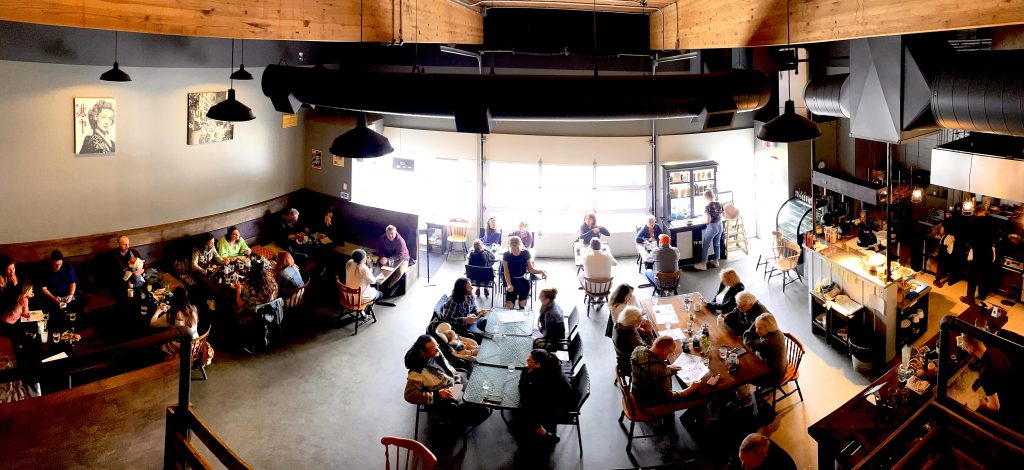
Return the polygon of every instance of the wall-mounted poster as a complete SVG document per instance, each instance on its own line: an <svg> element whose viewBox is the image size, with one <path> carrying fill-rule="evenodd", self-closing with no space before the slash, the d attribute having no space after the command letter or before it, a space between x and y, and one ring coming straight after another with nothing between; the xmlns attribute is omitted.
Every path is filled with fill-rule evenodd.
<svg viewBox="0 0 1024 470"><path fill-rule="evenodd" d="M206 118L209 108L227 98L227 91L220 92L200 92L188 94L188 100L187 145L193 145L219 142L233 139L233 123Z"/></svg>
<svg viewBox="0 0 1024 470"><path fill-rule="evenodd" d="M312 149L311 156L311 167L314 169L321 169L322 165L322 151L316 149Z"/></svg>
<svg viewBox="0 0 1024 470"><path fill-rule="evenodd" d="M340 167L344 167L345 165L345 161L344 157L337 156L332 154L332 161L334 166Z"/></svg>
<svg viewBox="0 0 1024 470"><path fill-rule="evenodd" d="M116 138L115 127L116 103L114 98L74 98L75 155L84 155L110 154L115 152L115 142Z"/></svg>

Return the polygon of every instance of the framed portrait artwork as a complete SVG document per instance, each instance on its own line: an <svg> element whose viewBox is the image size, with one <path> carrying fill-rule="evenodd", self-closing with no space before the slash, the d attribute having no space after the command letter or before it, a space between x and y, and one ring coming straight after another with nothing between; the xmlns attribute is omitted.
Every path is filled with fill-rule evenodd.
<svg viewBox="0 0 1024 470"><path fill-rule="evenodd" d="M219 92L204 92L188 93L187 145L194 145L219 142L233 139L233 122L221 121L207 118L206 114L211 107L227 98L227 91Z"/></svg>
<svg viewBox="0 0 1024 470"><path fill-rule="evenodd" d="M92 155L113 154L116 149L116 100L112 98L74 98L74 126L75 132L74 151L76 155Z"/></svg>

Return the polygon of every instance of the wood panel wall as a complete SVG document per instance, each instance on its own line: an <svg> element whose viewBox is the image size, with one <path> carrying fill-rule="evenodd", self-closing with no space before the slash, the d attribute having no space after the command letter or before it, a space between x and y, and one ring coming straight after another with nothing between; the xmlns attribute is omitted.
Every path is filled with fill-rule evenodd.
<svg viewBox="0 0 1024 470"><path fill-rule="evenodd" d="M483 44L483 22L480 12L447 0L133 0L0 0L0 20L51 25L174 35L277 40L307 40L349 42L372 42L413 41L416 36L423 43Z"/></svg>
<svg viewBox="0 0 1024 470"><path fill-rule="evenodd" d="M792 21L790 25L791 43L809 43L857 38L1000 26L1024 23L1024 0L856 0L789 0ZM651 15L650 43L653 50L722 48L779 45L786 44L787 0L678 0L674 7L664 9L666 32L662 32L662 19L658 13ZM678 27L672 20L678 10ZM679 43L672 41L678 35Z"/></svg>

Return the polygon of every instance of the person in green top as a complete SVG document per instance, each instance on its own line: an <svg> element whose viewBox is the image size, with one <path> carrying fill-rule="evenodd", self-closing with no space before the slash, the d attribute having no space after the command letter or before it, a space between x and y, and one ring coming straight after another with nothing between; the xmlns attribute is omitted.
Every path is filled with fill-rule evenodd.
<svg viewBox="0 0 1024 470"><path fill-rule="evenodd" d="M242 256L247 256L252 252L246 244L239 231L235 226L231 226L226 231L225 236L220 238L217 242L217 250L219 255L226 263L236 258Z"/></svg>

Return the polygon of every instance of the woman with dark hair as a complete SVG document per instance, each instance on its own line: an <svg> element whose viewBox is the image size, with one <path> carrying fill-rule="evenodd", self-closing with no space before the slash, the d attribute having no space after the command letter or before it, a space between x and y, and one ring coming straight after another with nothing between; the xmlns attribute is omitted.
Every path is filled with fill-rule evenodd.
<svg viewBox="0 0 1024 470"><path fill-rule="evenodd" d="M105 100L98 100L92 107L87 115L88 121L93 133L84 138L78 154L109 153L113 153L115 149L112 132L114 130L115 114L113 104Z"/></svg>
<svg viewBox="0 0 1024 470"><path fill-rule="evenodd" d="M482 241L485 245L500 245L502 240L502 234L496 225L496 217L491 217L487 220Z"/></svg>
<svg viewBox="0 0 1024 470"><path fill-rule="evenodd" d="M277 297L278 286L271 272L265 268L262 262L254 260L250 264L248 275L244 283L236 283L236 311L243 311L252 309L259 305L267 303L273 300Z"/></svg>
<svg viewBox="0 0 1024 470"><path fill-rule="evenodd" d="M407 402L419 405L425 405L433 411L454 417L466 425L474 425L489 417L489 411L484 407L463 402L461 398L463 384L469 379L465 373L454 368L442 354L435 339L429 335L424 334L419 336L404 357L405 365L408 370L407 381L404 392L404 397Z"/></svg>
<svg viewBox="0 0 1024 470"><path fill-rule="evenodd" d="M203 275L216 270L216 265L223 265L224 261L215 248L215 236L211 233L204 233L197 241L196 246L193 251L191 264L193 271Z"/></svg>
<svg viewBox="0 0 1024 470"><path fill-rule="evenodd" d="M554 429L555 423L551 420L558 412L567 407L571 394L571 387L561 367L560 361L554 354L542 349L533 349L527 357L526 368L522 371L519 384L520 398L520 408L517 416L522 424L521 428L525 431L530 431L544 444L553 445L560 441L558 437L547 430L545 426Z"/></svg>
<svg viewBox="0 0 1024 470"><path fill-rule="evenodd" d="M618 319L622 311L627 307L631 306L640 308L640 304L633 294L634 289L629 283L624 283L616 287L609 303L610 313L607 323L605 333L607 337L611 338Z"/></svg>
<svg viewBox="0 0 1024 470"><path fill-rule="evenodd" d="M225 231L225 236L219 239L216 244L218 255L227 262L229 262L236 258L243 256L248 256L252 251L241 236L239 231L235 226L231 226Z"/></svg>
<svg viewBox="0 0 1024 470"><path fill-rule="evenodd" d="M155 328L176 328L180 334L194 340L199 337L198 326L198 310L191 302L187 291L182 287L174 288L170 303L161 305L154 313L150 321L150 325ZM175 341L164 346L163 350L169 354L177 354L180 347L179 343ZM208 346L208 350L203 352L203 364L208 365L212 361L213 353L212 347Z"/></svg>
<svg viewBox="0 0 1024 470"><path fill-rule="evenodd" d="M441 310L440 319L445 322L449 323L458 334L468 336L478 341L482 338L486 323L485 316L489 313L490 309L478 309L475 301L471 295L473 287L470 281L464 277L460 277L455 282L451 295L445 303Z"/></svg>
<svg viewBox="0 0 1024 470"><path fill-rule="evenodd" d="M18 285L18 278L16 274L16 268L14 260L7 256L0 256L0 299L6 291Z"/></svg>
<svg viewBox="0 0 1024 470"><path fill-rule="evenodd" d="M538 314L538 332L543 336L534 340L534 347L552 351L559 349L561 345L566 339L566 334L564 320L564 316L561 308L554 302L558 292L556 288L548 288L540 291L538 296L541 304Z"/></svg>
<svg viewBox="0 0 1024 470"><path fill-rule="evenodd" d="M485 248L483 241L477 238L473 243L473 250L468 254L467 265L477 267L481 267L492 268L495 259L493 254ZM491 295L490 288L485 288L485 295L489 297ZM488 280L493 282L493 270L492 270ZM476 290L476 295L480 296L480 289L479 286ZM478 282L483 279L477 279Z"/></svg>
<svg viewBox="0 0 1024 470"><path fill-rule="evenodd" d="M527 274L538 274L545 278L547 272L534 268L530 252L523 249L523 243L520 238L513 236L508 238L508 251L503 255L502 264L503 273L506 289L506 298L504 304L505 308L512 308L517 300L519 308L525 308L526 302L530 295L531 283Z"/></svg>
<svg viewBox="0 0 1024 470"><path fill-rule="evenodd" d="M376 282L371 269L366 265L367 255L361 248L353 251L351 259L346 262L345 269L346 278L344 284L347 287L351 289L362 289L362 297L364 301L375 301L381 298L382 293L372 286Z"/></svg>
<svg viewBox="0 0 1024 470"><path fill-rule="evenodd" d="M607 228L596 225L596 215L593 213L587 213L584 218L583 224L581 224L579 232L580 238L585 245L589 244L592 238L599 238L602 236L609 236L610 234Z"/></svg>

